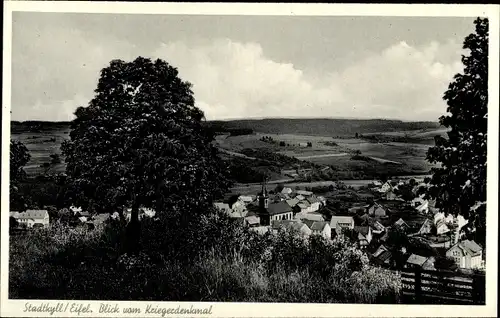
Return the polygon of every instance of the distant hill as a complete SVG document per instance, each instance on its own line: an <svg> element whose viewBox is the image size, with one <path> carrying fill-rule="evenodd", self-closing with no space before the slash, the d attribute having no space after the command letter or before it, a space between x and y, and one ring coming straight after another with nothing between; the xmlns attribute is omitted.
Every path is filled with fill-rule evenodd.
<svg viewBox="0 0 500 318"><path fill-rule="evenodd" d="M431 130L442 128L437 122L407 122L396 120L372 119L367 120L357 119L297 119L274 118L270 119L255 119L241 120L219 121L207 121L206 125L216 132L230 133L235 135L242 134L250 134L253 132L275 134L295 134L319 136L351 136L356 133L361 134L404 131ZM11 121L11 133L31 131L34 132L40 131L61 130L65 130L70 128L70 122L26 121L22 122L16 121Z"/></svg>
<svg viewBox="0 0 500 318"><path fill-rule="evenodd" d="M62 122L39 121L26 121L22 122L18 121L11 121L11 133L34 132L50 131L57 130L69 130L71 122L67 122L61 121Z"/></svg>
<svg viewBox="0 0 500 318"><path fill-rule="evenodd" d="M295 134L319 136L351 136L356 133L361 134L381 132L412 131L426 129L437 129L441 127L438 122L406 122L398 120L371 119L367 120L357 119L288 119L274 118L272 119L256 119L242 120L220 121L210 121L206 123L215 131L220 132L230 131L234 129L239 129L250 130L261 133L278 134Z"/></svg>

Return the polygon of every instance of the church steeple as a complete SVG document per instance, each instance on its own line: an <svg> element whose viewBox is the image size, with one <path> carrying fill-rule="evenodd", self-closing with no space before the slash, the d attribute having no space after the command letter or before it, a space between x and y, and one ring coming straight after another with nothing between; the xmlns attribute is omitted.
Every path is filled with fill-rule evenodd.
<svg viewBox="0 0 500 318"><path fill-rule="evenodd" d="M266 186L266 180L265 178L262 184L262 190L261 195L259 198L259 205L261 209L267 209L269 205L269 198Z"/></svg>

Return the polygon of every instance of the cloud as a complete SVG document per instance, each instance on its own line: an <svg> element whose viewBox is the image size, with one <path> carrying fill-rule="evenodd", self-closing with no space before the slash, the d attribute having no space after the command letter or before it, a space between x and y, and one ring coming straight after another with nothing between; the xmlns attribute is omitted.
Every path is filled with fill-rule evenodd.
<svg viewBox="0 0 500 318"><path fill-rule="evenodd" d="M189 45L183 42L170 42L157 44L155 49L140 47L121 39L103 37L96 39L77 29L54 28L41 32L35 26L19 28L14 27L14 41L12 77L12 118L16 120L66 120L74 118L72 114L78 106L86 105L92 96L100 69L116 58L131 60L138 55L164 59L179 69L181 78L192 83L197 105L204 110L207 119L219 119L261 117L328 117L391 118L407 120L435 120L447 110L442 96L454 74L462 70L460 61L461 45L452 41L444 43L432 42L424 46L416 47L403 42L396 43L382 51L346 65L339 65L336 69L302 70L291 63L286 63L269 58L260 44L226 39L217 39Z"/></svg>
<svg viewBox="0 0 500 318"><path fill-rule="evenodd" d="M460 62L461 47L456 42L441 43L433 42L423 47L413 47L404 42L398 43L377 54L356 62L345 68L337 70L324 70L324 75L312 79L291 64L276 62L266 57L261 46L256 43L240 43L226 39L215 41L209 45L189 47L179 42L162 44L154 55L165 59L178 68L181 76L194 84L193 88L198 104L205 112L208 119L262 117L266 116L275 117L323 117L336 116L369 118L378 117L395 118L409 120L435 120L447 110L442 96L454 74L462 70Z"/></svg>

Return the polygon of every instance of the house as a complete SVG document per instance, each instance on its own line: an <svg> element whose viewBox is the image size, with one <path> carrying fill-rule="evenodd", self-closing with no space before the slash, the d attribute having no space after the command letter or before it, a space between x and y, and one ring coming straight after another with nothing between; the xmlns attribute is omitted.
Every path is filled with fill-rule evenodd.
<svg viewBox="0 0 500 318"><path fill-rule="evenodd" d="M446 223L445 224L445 219L438 219L435 225L436 229L436 233L437 235L441 235L449 232L450 230Z"/></svg>
<svg viewBox="0 0 500 318"><path fill-rule="evenodd" d="M384 199L391 201L399 199L397 195L395 194L393 190L390 190L386 192L384 196Z"/></svg>
<svg viewBox="0 0 500 318"><path fill-rule="evenodd" d="M435 261L434 257L426 257L415 254L411 254L407 260L405 266L406 268L410 268L428 270L435 270L434 265L434 261Z"/></svg>
<svg viewBox="0 0 500 318"><path fill-rule="evenodd" d="M281 229L287 230L285 229L289 228L289 225L293 223L295 223L291 220L273 220L271 221L271 225L270 227L273 232L276 233Z"/></svg>
<svg viewBox="0 0 500 318"><path fill-rule="evenodd" d="M294 230L299 232L303 237L308 238L312 233L312 232L308 225L304 223L300 222L294 222L289 225L288 226Z"/></svg>
<svg viewBox="0 0 500 318"><path fill-rule="evenodd" d="M331 238L331 228L329 224L327 222L323 221L318 221L304 220L303 223L307 225L311 230L311 234L314 235L319 235L326 239L330 240Z"/></svg>
<svg viewBox="0 0 500 318"><path fill-rule="evenodd" d="M416 235L421 235L430 234L432 229L432 224L430 220L429 219L425 219L425 220L422 224L419 229L415 234Z"/></svg>
<svg viewBox="0 0 500 318"><path fill-rule="evenodd" d="M293 209L299 202L299 200L295 198L291 199L286 200L286 203Z"/></svg>
<svg viewBox="0 0 500 318"><path fill-rule="evenodd" d="M373 219L369 219L368 221L368 225L371 227L373 235L374 234L379 234L383 233L386 229L379 221Z"/></svg>
<svg viewBox="0 0 500 318"><path fill-rule="evenodd" d="M221 202L214 202L214 207L225 213L230 214L232 211L230 207L229 208L229 204Z"/></svg>
<svg viewBox="0 0 500 318"><path fill-rule="evenodd" d="M373 262L381 266L383 266L387 267L391 265L392 259L392 253L384 245L380 245L378 249L372 254L372 258Z"/></svg>
<svg viewBox="0 0 500 318"><path fill-rule="evenodd" d="M70 206L69 210L75 215L76 213L80 213L82 212L82 208L80 207Z"/></svg>
<svg viewBox="0 0 500 318"><path fill-rule="evenodd" d="M263 235L269 232L270 231L270 227L268 226L258 226L254 227L250 227L250 230L255 232L261 235Z"/></svg>
<svg viewBox="0 0 500 318"><path fill-rule="evenodd" d="M380 217L384 217L387 215L386 211L380 204L376 203L373 203L368 209L368 214L371 216Z"/></svg>
<svg viewBox="0 0 500 318"><path fill-rule="evenodd" d="M452 223L454 220L453 216L450 214L449 213L446 217L445 214L442 212L438 212L434 214L434 224L438 225L437 224L439 220L444 220L444 223Z"/></svg>
<svg viewBox="0 0 500 318"><path fill-rule="evenodd" d="M242 214L247 212L246 204L242 201L238 199L234 202L233 203L230 207L232 211L237 213Z"/></svg>
<svg viewBox="0 0 500 318"><path fill-rule="evenodd" d="M383 184L379 181L375 180L374 182L373 180L373 185L377 187L383 186L381 185Z"/></svg>
<svg viewBox="0 0 500 318"><path fill-rule="evenodd" d="M305 198L306 197L312 196L313 194L314 193L310 191L300 190L296 190L297 195L301 195Z"/></svg>
<svg viewBox="0 0 500 318"><path fill-rule="evenodd" d="M293 192L292 189L288 187L284 187L281 191L282 194L290 195Z"/></svg>
<svg viewBox="0 0 500 318"><path fill-rule="evenodd" d="M250 203L254 201L255 201L255 197L250 195L240 195L238 198L238 200L244 203L245 205Z"/></svg>
<svg viewBox="0 0 500 318"><path fill-rule="evenodd" d="M427 202L428 204L428 201L423 198L424 196L425 195L421 195L413 199L410 203L411 206L413 207L417 207Z"/></svg>
<svg viewBox="0 0 500 318"><path fill-rule="evenodd" d="M307 202L309 203L311 207L310 208L310 212L314 212L319 210L321 206L321 202L319 201L317 197L313 196L311 196L307 198Z"/></svg>
<svg viewBox="0 0 500 318"><path fill-rule="evenodd" d="M404 231L406 231L410 229L409 225L401 218L394 223L394 227L395 226L400 229Z"/></svg>
<svg viewBox="0 0 500 318"><path fill-rule="evenodd" d="M416 207L417 212L424 214L428 214L429 212L429 203L430 202L426 201L425 202L421 204Z"/></svg>
<svg viewBox="0 0 500 318"><path fill-rule="evenodd" d="M354 229L354 218L350 216L332 216L330 223L330 227L334 230L337 226L337 225L341 228Z"/></svg>
<svg viewBox="0 0 500 318"><path fill-rule="evenodd" d="M305 200L305 196L299 194L294 197L294 198L298 200L298 201L302 201Z"/></svg>
<svg viewBox="0 0 500 318"><path fill-rule="evenodd" d="M469 240L465 240L458 243L454 245L449 249L447 250L446 255L448 257L452 257L455 261L456 265L461 268L471 269L476 268L482 268L484 265L482 259L482 255L483 251L482 247L473 241Z"/></svg>
<svg viewBox="0 0 500 318"><path fill-rule="evenodd" d="M307 213L312 212L311 206L309 202L305 200L304 201L300 201L296 206L296 211L299 213Z"/></svg>
<svg viewBox="0 0 500 318"><path fill-rule="evenodd" d="M254 215L249 215L251 216L247 216L243 219L245 219L245 223L250 227L256 227L260 225L260 218L258 216Z"/></svg>
<svg viewBox="0 0 500 318"><path fill-rule="evenodd" d="M27 210L19 213L15 212L10 214L15 218L19 224L30 228L34 226L41 226L45 227L49 225L50 221L49 215L47 210Z"/></svg>
<svg viewBox="0 0 500 318"><path fill-rule="evenodd" d="M296 215L298 219L302 219L314 221L325 221L324 218L324 216L320 213L315 212L311 212L309 213L300 213Z"/></svg>
<svg viewBox="0 0 500 318"><path fill-rule="evenodd" d="M259 212L259 215L262 225L269 225L271 221L280 220L293 220L293 212L291 207L284 201L281 201L276 203L269 203L267 207L263 207Z"/></svg>
<svg viewBox="0 0 500 318"><path fill-rule="evenodd" d="M364 248L369 245L372 239L372 232L370 227L368 226L356 226L355 225L354 230L358 235L358 242L361 248Z"/></svg>
<svg viewBox="0 0 500 318"><path fill-rule="evenodd" d="M388 181L386 182L379 188L379 192L384 193L386 193L390 191L393 191L393 187L391 183Z"/></svg>
<svg viewBox="0 0 500 318"><path fill-rule="evenodd" d="M326 198L322 196L318 196L317 198L320 202L322 206L326 206L326 202L327 202Z"/></svg>

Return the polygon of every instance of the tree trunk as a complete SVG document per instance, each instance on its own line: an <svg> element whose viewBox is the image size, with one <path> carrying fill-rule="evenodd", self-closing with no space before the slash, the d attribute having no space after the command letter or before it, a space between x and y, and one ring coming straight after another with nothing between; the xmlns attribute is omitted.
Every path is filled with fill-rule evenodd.
<svg viewBox="0 0 500 318"><path fill-rule="evenodd" d="M127 229L127 251L132 254L138 253L140 249L140 234L139 211L139 204L135 201L132 205L131 218L128 224Z"/></svg>

